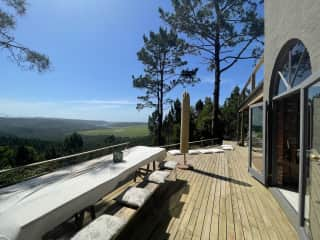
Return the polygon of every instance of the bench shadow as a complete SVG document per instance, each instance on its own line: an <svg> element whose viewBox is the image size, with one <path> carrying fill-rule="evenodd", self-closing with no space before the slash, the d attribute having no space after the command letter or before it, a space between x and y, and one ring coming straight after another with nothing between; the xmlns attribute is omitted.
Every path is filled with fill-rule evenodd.
<svg viewBox="0 0 320 240"><path fill-rule="evenodd" d="M214 178L224 181L226 181L235 184L247 187L252 187L252 185L246 182L244 182L239 180L224 176L209 172L208 172L198 169L197 169L194 168L189 170L192 171L196 173L200 174Z"/></svg>
<svg viewBox="0 0 320 240"><path fill-rule="evenodd" d="M187 194L189 191L189 186L186 181L178 179L175 181L170 181L159 188L150 199L150 201L146 202L140 212L131 219L125 228L121 233L116 239L137 239L141 240L150 239L168 239L170 235L166 231L171 219L174 217L177 218L181 215L182 209L185 203L181 201L182 194Z"/></svg>

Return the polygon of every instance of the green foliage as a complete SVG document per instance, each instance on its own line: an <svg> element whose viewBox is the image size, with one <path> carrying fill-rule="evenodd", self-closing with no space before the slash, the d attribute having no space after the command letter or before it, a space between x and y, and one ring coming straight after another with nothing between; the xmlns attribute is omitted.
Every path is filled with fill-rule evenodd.
<svg viewBox="0 0 320 240"><path fill-rule="evenodd" d="M0 146L0 169L10 168L14 163L14 157L15 153L13 149L7 146Z"/></svg>
<svg viewBox="0 0 320 240"><path fill-rule="evenodd" d="M26 11L27 4L25 0L2 0L0 3L0 47L7 50L10 58L20 66L24 68L31 69L35 69L39 72L45 71L49 68L50 64L49 58L45 55L37 52L17 42L11 32L15 29L16 25L16 20L18 16L25 15Z"/></svg>
<svg viewBox="0 0 320 240"><path fill-rule="evenodd" d="M202 54L209 69L215 72L214 76L213 117L213 135L220 137L221 123L221 118L219 101L220 91L221 74L233 67L239 60L250 59L257 59L262 54L261 47L263 45L264 23L263 17L259 15L257 10L262 1L254 0L178 0L172 0L173 12L167 12L160 8L159 10L161 18L166 22L177 32L188 39L189 46L191 51L196 54Z"/></svg>
<svg viewBox="0 0 320 240"><path fill-rule="evenodd" d="M45 159L40 155L39 155L35 149L33 147L29 146L19 146L17 149L15 158L14 159L14 167L21 166L39 161L43 161Z"/></svg>
<svg viewBox="0 0 320 240"><path fill-rule="evenodd" d="M89 136L97 136L101 135L103 136L107 136L111 135L119 137L141 137L146 136L148 135L148 131L147 124L142 124L136 125L132 124L134 125L123 127L118 127L101 129L97 129L82 131L78 132L79 134Z"/></svg>
<svg viewBox="0 0 320 240"><path fill-rule="evenodd" d="M76 133L74 133L71 135L66 137L64 141L64 147L66 152L70 154L76 153L81 151L83 147L83 140L80 134Z"/></svg>
<svg viewBox="0 0 320 240"><path fill-rule="evenodd" d="M196 107L191 106L190 113L190 130L189 141L195 141L201 139L211 138L212 136L211 119L212 121L212 102L210 98L206 98L204 103L200 100L196 103ZM178 143L180 140L181 111L181 102L177 98L171 106L169 111L164 118L162 135L165 141L164 144L169 144ZM156 119L152 115L149 118L149 127L151 136L155 139L156 133L154 131L154 127Z"/></svg>
<svg viewBox="0 0 320 240"><path fill-rule="evenodd" d="M10 118L2 117L0 120L0 135L13 135L22 138L39 139L51 141L59 141L64 140L64 138L74 132L78 132L82 131L118 128L136 126L145 125L145 123L137 123L115 122L96 121L90 120L64 119L42 118ZM104 135L109 135L112 133L107 133Z"/></svg>
<svg viewBox="0 0 320 240"><path fill-rule="evenodd" d="M176 99L171 106L170 110L166 116L165 115L164 123L163 136L164 134L166 140L166 144L175 143L179 142L180 138L180 134L181 114L181 103L179 99Z"/></svg>
<svg viewBox="0 0 320 240"><path fill-rule="evenodd" d="M212 112L213 106L211 98L207 97L206 96L204 103L202 110L201 110L197 116L196 123L196 127L198 131L199 140L200 139L204 139L211 138L212 136Z"/></svg>
<svg viewBox="0 0 320 240"><path fill-rule="evenodd" d="M159 125L160 127L159 120L159 115L157 110L155 110L148 118L148 127L150 135L152 139L152 145L163 145L159 143L164 143L163 129L159 130ZM161 124L162 126L162 122L161 120Z"/></svg>
<svg viewBox="0 0 320 240"><path fill-rule="evenodd" d="M200 100L197 101L194 107L191 106L190 117L190 135L189 140L192 141L213 138L212 127L212 114L213 104L211 98L206 97L204 101ZM233 90L230 95L225 101L221 109L221 115L220 117L221 121L219 124L221 132L219 134L223 135L225 139L230 139L234 140L237 136L238 116L238 105L240 94L240 89L237 85ZM179 99L175 100L167 114L164 119L164 127L162 135L165 140L165 144L179 143L180 139L180 132L181 104ZM153 125L154 117L149 117L150 134L154 137L155 133L153 131Z"/></svg>
<svg viewBox="0 0 320 240"><path fill-rule="evenodd" d="M139 110L147 107L156 109L153 114L152 119L150 119L153 130L153 132L157 132L157 141L158 145L162 145L163 137L161 137L163 121L163 111L164 105L171 103L172 100L168 97L168 93L178 85L185 85L190 84L192 85L200 81L195 77L198 69L189 70L181 68L187 65L187 62L182 59L189 47L187 43L179 38L177 34L172 30L168 31L161 27L157 33L150 31L149 36L143 35L144 47L137 53L138 59L144 66L144 74L137 77L133 76L133 87L144 90L145 94L137 97L141 102L137 104L137 109Z"/></svg>
<svg viewBox="0 0 320 240"><path fill-rule="evenodd" d="M240 95L240 89L237 85L233 90L229 98L226 99L223 106L221 111L224 124L224 132L225 138L230 139L236 139L237 135L238 117L238 107Z"/></svg>
<svg viewBox="0 0 320 240"><path fill-rule="evenodd" d="M112 145L116 143L116 137L113 135L109 135L111 136L107 136L104 141L104 142L108 147L108 145Z"/></svg>

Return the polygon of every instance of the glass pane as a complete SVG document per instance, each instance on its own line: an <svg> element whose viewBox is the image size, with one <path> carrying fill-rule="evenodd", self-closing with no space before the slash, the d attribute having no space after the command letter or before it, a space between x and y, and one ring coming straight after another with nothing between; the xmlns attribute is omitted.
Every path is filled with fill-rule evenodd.
<svg viewBox="0 0 320 240"><path fill-rule="evenodd" d="M287 91L287 89L285 85L281 79L280 80L280 75L278 78L278 83L279 85L277 89L278 89L277 92L276 96L277 95L281 95L279 94L283 93Z"/></svg>
<svg viewBox="0 0 320 240"><path fill-rule="evenodd" d="M290 43L290 46L286 46L287 50L279 56L279 59L276 65L275 90L274 94L276 96L287 91L288 90L286 86L283 82L278 73L279 71L287 81L290 86L293 87L298 85L304 81L305 79L311 75L311 67L310 58L307 50L301 41L297 40Z"/></svg>
<svg viewBox="0 0 320 240"><path fill-rule="evenodd" d="M320 239L320 81L312 86L308 89L307 116L308 129L307 156L307 186L305 200L305 222L310 235L312 236L312 239Z"/></svg>
<svg viewBox="0 0 320 240"><path fill-rule="evenodd" d="M274 108L274 122L273 145L274 163L276 170L275 178L274 181L277 186L292 192L298 192L299 174L299 154L300 126L300 93L298 92L273 102Z"/></svg>
<svg viewBox="0 0 320 240"><path fill-rule="evenodd" d="M263 173L264 166L263 161L263 108L264 107L260 106L259 107L255 107L251 109L251 167L261 174Z"/></svg>
<svg viewBox="0 0 320 240"><path fill-rule="evenodd" d="M311 66L309 56L307 52L302 43L299 43L293 48L292 53L292 80L293 84L291 85L295 86L299 85L304 80L311 75Z"/></svg>

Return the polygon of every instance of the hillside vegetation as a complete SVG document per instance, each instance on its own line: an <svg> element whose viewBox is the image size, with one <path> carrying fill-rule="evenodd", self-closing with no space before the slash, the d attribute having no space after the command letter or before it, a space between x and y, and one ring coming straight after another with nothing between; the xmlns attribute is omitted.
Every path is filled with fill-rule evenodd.
<svg viewBox="0 0 320 240"><path fill-rule="evenodd" d="M139 124L141 125L136 125L124 127L118 127L103 129L96 129L92 130L80 131L79 134L86 136L102 136L113 135L117 137L143 137L149 135L149 131L147 125L148 124Z"/></svg>
<svg viewBox="0 0 320 240"><path fill-rule="evenodd" d="M0 136L14 136L24 138L35 138L45 140L55 141L59 141L63 140L66 136L76 132L88 130L96 130L110 128L118 128L132 126L132 125L137 126L141 125L145 127L145 123L138 123L116 122L96 121L88 120L66 119L42 118L0 118Z"/></svg>

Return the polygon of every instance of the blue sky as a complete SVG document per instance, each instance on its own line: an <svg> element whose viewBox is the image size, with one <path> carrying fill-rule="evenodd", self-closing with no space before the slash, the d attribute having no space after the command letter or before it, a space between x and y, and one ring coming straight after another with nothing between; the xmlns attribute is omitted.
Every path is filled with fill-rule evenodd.
<svg viewBox="0 0 320 240"><path fill-rule="evenodd" d="M151 109L136 111L137 96L144 93L133 88L131 76L143 73L143 67L137 59L136 52L143 46L142 35L151 30L155 31L164 23L159 19L158 7L170 8L170 0L139 0L135 1L113 0L45 0L28 0L29 6L26 16L18 19L17 27L14 33L17 41L48 55L52 63L52 69L48 72L40 74L36 72L22 70L8 59L6 52L2 50L0 57L1 94L0 99L0 115L4 116L33 117L37 116L49 117L88 119L112 121L146 121ZM213 73L208 71L201 57L191 57L189 67L200 67L199 76L202 81L197 86L186 88L190 93L192 102L207 96L212 96L213 88ZM221 95L221 102L228 96L235 85L243 85L252 70L253 62L248 61L239 63L233 68L222 76ZM183 92L183 88L177 88L171 94L172 98L180 97Z"/></svg>

